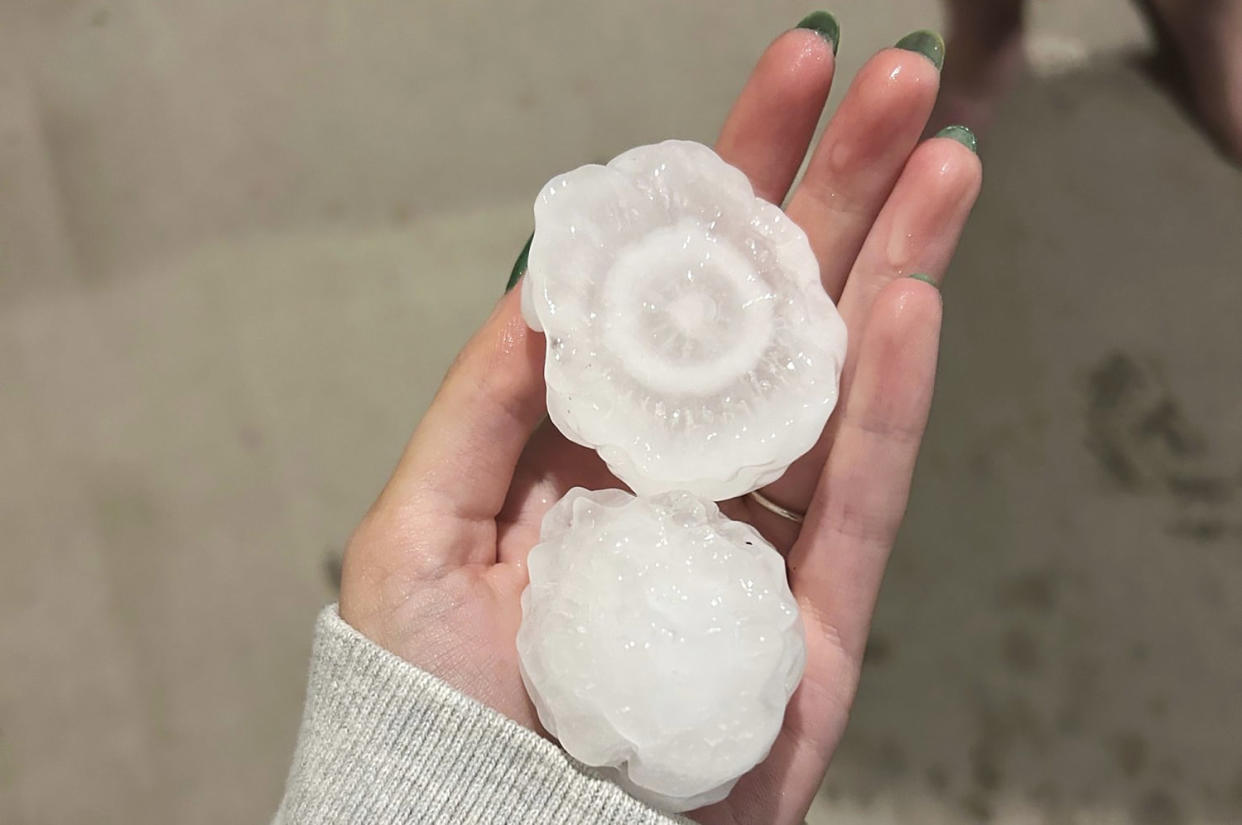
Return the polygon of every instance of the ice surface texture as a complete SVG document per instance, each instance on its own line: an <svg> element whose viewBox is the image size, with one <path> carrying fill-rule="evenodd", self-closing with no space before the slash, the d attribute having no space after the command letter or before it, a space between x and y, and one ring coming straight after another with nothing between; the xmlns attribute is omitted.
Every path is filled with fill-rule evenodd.
<svg viewBox="0 0 1242 825"><path fill-rule="evenodd" d="M614 778L635 796L671 811L689 810L722 799L740 776L765 757L779 731L788 700L801 678L805 657L802 624L787 582L784 560L751 526L725 518L714 504L680 491L640 499L620 490L591 492L575 487L544 518L540 540L529 555L530 584L521 598L523 617L517 640L522 676L542 723L571 755L585 764L615 769Z"/></svg>
<svg viewBox="0 0 1242 825"><path fill-rule="evenodd" d="M627 151L604 166L589 165L555 177L542 189L534 205L535 231L523 286L523 314L530 326L547 334L547 404L551 420L571 440L596 449L614 473L640 495L684 488L712 501L733 497L770 483L815 443L836 402L846 343L845 325L820 284L818 265L804 232L777 207L755 196L746 176L701 143L668 141Z"/></svg>

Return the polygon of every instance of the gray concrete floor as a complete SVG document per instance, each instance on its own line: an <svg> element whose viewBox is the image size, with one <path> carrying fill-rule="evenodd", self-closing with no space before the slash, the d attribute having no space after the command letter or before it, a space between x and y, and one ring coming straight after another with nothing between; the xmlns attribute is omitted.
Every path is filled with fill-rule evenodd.
<svg viewBox="0 0 1242 825"><path fill-rule="evenodd" d="M297 724L312 616L332 595L330 569L458 346L488 310L529 227L529 199L551 173L665 136L708 139L763 43L807 10L793 3L413 4L201 4L181 1L0 5L0 621L0 822L13 823L263 822L275 807ZM1118 51L1143 43L1136 16L1122 3L1049 0L1034 7L1034 73L986 140L986 189L948 284L940 387L908 519L879 610L859 704L810 822L1219 823L1242 821L1242 730L1231 716L1242 696L1242 339L1237 320L1242 304L1242 175L1218 159L1173 104ZM843 76L905 31L940 20L933 0L842 3Z"/></svg>

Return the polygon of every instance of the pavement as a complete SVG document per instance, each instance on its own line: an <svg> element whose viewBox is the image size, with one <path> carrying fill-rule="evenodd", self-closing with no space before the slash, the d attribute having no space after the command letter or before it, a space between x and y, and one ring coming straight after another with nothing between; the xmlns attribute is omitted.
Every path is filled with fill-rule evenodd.
<svg viewBox="0 0 1242 825"><path fill-rule="evenodd" d="M330 599L341 547L384 479L454 353L495 301L529 227L532 196L552 173L669 136L709 140L762 45L808 10L791 3L460 3L90 2L0 6L0 529L0 820L10 824L264 822L274 811L296 734L313 616ZM853 722L807 822L1180 825L1242 822L1242 738L1230 720L1242 695L1242 376L1241 172L1223 161L1134 57L1147 44L1136 14L1124 3L1048 0L1032 7L1032 70L984 141L985 189L946 286L946 323L937 397L907 520L881 600ZM841 77L909 30L941 22L932 0L843 3Z"/></svg>

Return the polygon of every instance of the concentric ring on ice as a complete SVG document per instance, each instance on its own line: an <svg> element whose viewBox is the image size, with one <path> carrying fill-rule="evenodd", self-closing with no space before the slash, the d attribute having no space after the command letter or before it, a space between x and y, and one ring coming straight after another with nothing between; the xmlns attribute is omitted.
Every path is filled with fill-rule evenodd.
<svg viewBox="0 0 1242 825"><path fill-rule="evenodd" d="M528 325L547 334L547 404L551 420L571 440L596 449L614 473L640 495L682 488L712 500L731 498L770 483L816 442L836 402L846 343L845 325L820 284L818 265L804 232L776 206L756 197L745 175L703 145L683 140L633 148L604 166L589 165L555 177L541 191L535 203L535 228L521 300Z"/></svg>
<svg viewBox="0 0 1242 825"><path fill-rule="evenodd" d="M619 489L591 492L575 487L549 511L528 561L530 582L521 599L523 618L516 641L522 676L542 723L571 755L587 765L605 767L633 795L669 810L688 810L723 799L738 778L764 758L780 730L786 704L801 679L805 658L802 624L786 579L784 560L750 525L726 519L714 504L681 491L637 498Z"/></svg>

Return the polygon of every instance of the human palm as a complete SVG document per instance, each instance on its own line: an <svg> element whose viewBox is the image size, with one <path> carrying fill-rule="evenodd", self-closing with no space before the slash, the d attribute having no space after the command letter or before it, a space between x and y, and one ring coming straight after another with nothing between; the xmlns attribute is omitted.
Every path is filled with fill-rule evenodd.
<svg viewBox="0 0 1242 825"><path fill-rule="evenodd" d="M726 515L753 523L787 558L790 583L806 625L807 667L769 757L740 781L726 800L692 814L703 823L798 823L804 815L843 731L856 687L873 605L904 507L933 387L941 311L938 284L978 191L982 171L975 155L958 139L919 140L939 88L938 66L916 51L885 49L863 67L812 153L804 178L788 199L786 211L806 231L819 260L823 283L847 323L851 339L838 406L818 445L763 491L768 498L807 516L801 526L744 498L721 503ZM516 290L506 296L456 360L385 488L350 541L342 577L340 615L371 640L529 728L541 730L519 675L515 639L521 616L519 597L527 581L525 562L545 511L572 487L622 487L593 452L569 442L545 420L544 340L522 323ZM836 66L832 43L812 30L800 28L784 33L766 50L737 100L716 144L719 155L748 174L758 196L783 202L809 148Z"/></svg>

